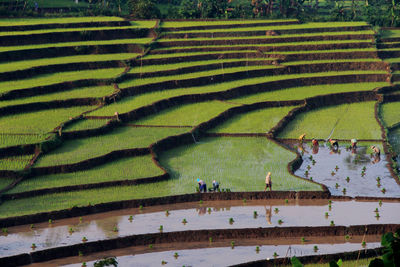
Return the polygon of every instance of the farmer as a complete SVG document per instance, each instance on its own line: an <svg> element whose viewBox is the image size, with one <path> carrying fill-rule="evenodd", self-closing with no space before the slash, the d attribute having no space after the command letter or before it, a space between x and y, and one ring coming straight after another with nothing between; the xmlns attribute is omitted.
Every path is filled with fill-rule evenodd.
<svg viewBox="0 0 400 267"><path fill-rule="evenodd" d="M199 192L207 192L207 189L206 184L203 180L199 179L197 179L197 180L199 187Z"/></svg>
<svg viewBox="0 0 400 267"><path fill-rule="evenodd" d="M357 145L357 139L353 139L355 138L351 139L351 147L352 149L356 149Z"/></svg>
<svg viewBox="0 0 400 267"><path fill-rule="evenodd" d="M306 135L304 132L302 135L300 135L298 139L300 143L303 143L304 140Z"/></svg>
<svg viewBox="0 0 400 267"><path fill-rule="evenodd" d="M216 192L219 188L219 183L215 180L213 180L213 191Z"/></svg>
<svg viewBox="0 0 400 267"><path fill-rule="evenodd" d="M331 147L335 147L337 150L339 146L338 144L338 141L337 140L329 139L329 140Z"/></svg>
<svg viewBox="0 0 400 267"><path fill-rule="evenodd" d="M374 151L373 152L376 156L380 156L380 152L381 154L379 147L378 147L374 145L373 144L370 148Z"/></svg>
<svg viewBox="0 0 400 267"><path fill-rule="evenodd" d="M312 140L312 145L315 146L319 146L319 144L318 139L317 141L314 137Z"/></svg>
<svg viewBox="0 0 400 267"><path fill-rule="evenodd" d="M272 185L271 176L271 172L268 172L267 176L266 174L266 179L265 181L266 185L264 191L264 193L269 186L270 191L272 191Z"/></svg>

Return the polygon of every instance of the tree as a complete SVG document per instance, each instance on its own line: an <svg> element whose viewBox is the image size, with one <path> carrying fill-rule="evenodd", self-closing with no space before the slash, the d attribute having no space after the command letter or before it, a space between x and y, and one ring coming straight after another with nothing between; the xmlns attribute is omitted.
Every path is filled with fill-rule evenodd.
<svg viewBox="0 0 400 267"><path fill-rule="evenodd" d="M161 16L160 10L157 7L154 1L155 0L130 0L129 3L131 12L131 16L134 18L141 19L149 19L160 18Z"/></svg>

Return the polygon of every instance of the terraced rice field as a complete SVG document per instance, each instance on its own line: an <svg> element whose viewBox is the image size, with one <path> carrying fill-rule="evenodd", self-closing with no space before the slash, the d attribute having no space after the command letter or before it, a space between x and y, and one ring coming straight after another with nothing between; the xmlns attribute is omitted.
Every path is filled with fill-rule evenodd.
<svg viewBox="0 0 400 267"><path fill-rule="evenodd" d="M10 229L10 236L1 236L0 243L18 237L12 236L32 224L54 219L79 220L77 216L105 211L142 206L135 215L152 205L202 200L196 209L200 216L207 212L203 200L240 199L245 206L247 199L263 199L269 205L272 198L286 203L303 198L322 198L326 205L328 198L365 197L379 210L378 198L393 197L396 206L400 195L400 189L395 162L390 161L398 154L399 102L395 71L400 70L394 58L400 58L400 52L392 47L397 42L396 29L388 30L375 45L375 33L366 22L335 22L301 23L297 20L183 21L127 21L120 18L69 18L61 27L56 19L0 20L2 46L0 52L0 226L23 225L21 229ZM363 219L345 224L327 208L329 220L321 214L323 230L301 229L308 223L277 216L269 224L268 215L273 211L254 207L254 217L246 238L262 238L253 233L259 227L279 226L282 230L270 229L280 244L289 230L306 236L325 235L333 229L337 238L339 231L335 224L355 227L362 237L361 226L375 223L378 216L370 210L374 221ZM152 221L152 229L125 235L136 240L149 240L147 244L131 243L145 265L159 264L169 250L150 251L149 245L155 244L166 246L166 242L153 236L168 226L173 216L160 219L150 212L142 215ZM180 254L188 256L175 264L188 264L201 253L225 253L226 243L205 249L204 245L213 236L203 236L196 251L188 252L176 246ZM37 256L29 246L36 241L43 250L42 240L27 239L25 243L14 244L12 250L22 253L26 264L54 259ZM191 228L198 236L202 230L235 232L239 237L241 228L227 217L217 213L215 221L226 221L227 226L212 228L206 226L183 229L183 237ZM70 231L72 244L79 244L86 230L92 227L82 222ZM124 237L114 216L106 225L107 239ZM218 181L222 192L199 194L197 179L202 179L211 189L213 179ZM326 253L331 247L315 240L322 252L309 245L299 248L299 253L312 254ZM397 222L386 214L373 233L377 236ZM62 257L75 256L68 263L83 262L75 248L61 252ZM333 150L325 146L323 141L330 138L340 140L340 150ZM266 172L272 172L272 192L263 193ZM333 242L354 251L360 248L360 244L344 244L342 238ZM359 139L357 151L345 150L351 138ZM121 261L130 264L131 260L126 252L118 252ZM371 144L381 148L381 156L372 155ZM311 137L320 140L320 147L309 147ZM244 242L237 255L245 255L249 250ZM251 256L245 261L258 260L274 255ZM179 228L164 229L174 235L182 227L179 217ZM84 242L80 248L88 252L93 244ZM371 249L380 246L376 237L371 239ZM297 140L302 133L306 134L304 147ZM127 245L117 244L109 249L120 249ZM356 186L356 179L364 179L360 188ZM84 259L93 262L100 254ZM365 164L367 173L358 178ZM55 242L54 249L61 249L61 243ZM351 173L353 180L346 182L346 176ZM122 218L128 224L136 219ZM330 177L335 165L341 166ZM285 247L279 247L279 254L284 254ZM2 257L0 263L6 265L7 259ZM353 155L359 163L351 164ZM281 203L277 213L286 207ZM188 222L197 219L187 216Z"/></svg>

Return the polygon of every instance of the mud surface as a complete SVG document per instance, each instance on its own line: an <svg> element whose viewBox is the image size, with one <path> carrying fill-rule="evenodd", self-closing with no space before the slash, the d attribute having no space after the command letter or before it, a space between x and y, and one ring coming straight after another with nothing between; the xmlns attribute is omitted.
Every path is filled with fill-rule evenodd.
<svg viewBox="0 0 400 267"><path fill-rule="evenodd" d="M332 195L360 196L383 197L400 197L400 187L392 176L387 166L386 156L382 155L379 157L371 156L367 149L367 145L360 145L355 151L347 150L345 146L340 146L336 152L321 144L318 149L312 149L307 143L302 147L304 148L303 163L295 173L297 175L304 178L311 178L315 181L323 184L327 186ZM365 175L361 174L365 166ZM377 181L378 176L380 179L379 185ZM346 191L344 195L343 191L344 187ZM310 158L311 155L315 165ZM385 193L381 192L384 188ZM349 176L349 182L346 181ZM308 170L308 175L305 174Z"/></svg>
<svg viewBox="0 0 400 267"><path fill-rule="evenodd" d="M56 247L82 243L82 238L85 237L90 241L102 240L139 234L158 233L161 224L164 232L210 229L237 229L267 227L314 226L329 226L333 220L336 226L397 223L400 221L399 202L383 202L381 207L378 202L332 201L330 209L327 200L320 201L316 200L298 201L292 200L287 203L283 200L276 201L266 200L264 201L217 201L200 203L188 203L150 207L142 209L131 209L105 213L82 217L82 220L74 218L56 221L51 224L45 223L35 225L32 230L29 225L8 228L9 234L0 236L0 257L9 256L32 251L31 246L35 242L36 251ZM376 217L375 208L378 208L380 217ZM181 223L186 218L187 224ZM235 221L230 223L230 217ZM165 210L169 211L168 217ZM254 217L254 211L258 213Z"/></svg>
<svg viewBox="0 0 400 267"><path fill-rule="evenodd" d="M162 261L166 261L168 266L224 266L257 260L266 259L274 259L274 253L278 254L277 258L296 256L329 254L348 251L352 251L368 249L379 247L380 245L378 236L369 236L365 238L366 246L362 246L363 237L357 237L348 241L328 238L323 241L316 239L310 239L305 242L298 240L234 240L236 245L232 248L230 241L207 243L188 243L156 245L151 249L148 247L133 247L99 253L95 253L84 257L73 257L35 264L29 265L30 267L42 266L48 267L53 266L81 266L81 262L85 261L88 266L92 266L95 261L106 257L115 256L120 266L160 266ZM259 252L256 251L256 246L259 246ZM317 246L317 251L313 248ZM174 253L178 254L177 258Z"/></svg>

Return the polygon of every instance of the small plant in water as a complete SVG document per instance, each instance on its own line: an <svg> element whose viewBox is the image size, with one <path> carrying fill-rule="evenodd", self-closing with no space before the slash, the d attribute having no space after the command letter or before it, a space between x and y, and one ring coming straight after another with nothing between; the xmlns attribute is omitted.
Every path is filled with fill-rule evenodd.
<svg viewBox="0 0 400 267"><path fill-rule="evenodd" d="M256 252L259 253L260 249L260 247L258 246L256 246Z"/></svg>
<svg viewBox="0 0 400 267"><path fill-rule="evenodd" d="M381 184L380 182L377 182L377 186L378 188L382 185Z"/></svg>
<svg viewBox="0 0 400 267"><path fill-rule="evenodd" d="M339 184L337 182L335 185L336 190L339 186Z"/></svg>
<svg viewBox="0 0 400 267"><path fill-rule="evenodd" d="M203 200L201 200L200 199L199 204L203 204Z"/></svg>
<svg viewBox="0 0 400 267"><path fill-rule="evenodd" d="M329 213L327 212L325 212L325 217L328 218L329 217Z"/></svg>
<svg viewBox="0 0 400 267"><path fill-rule="evenodd" d="M78 251L78 256L81 257L83 256L83 253L80 251Z"/></svg>
<svg viewBox="0 0 400 267"><path fill-rule="evenodd" d="M349 235L345 235L345 240L349 240L350 238L350 236Z"/></svg>
<svg viewBox="0 0 400 267"><path fill-rule="evenodd" d="M278 208L275 208L274 211L276 214L280 211L279 210Z"/></svg>
<svg viewBox="0 0 400 267"><path fill-rule="evenodd" d="M179 255L176 251L174 254L174 258L176 259L180 256Z"/></svg>
<svg viewBox="0 0 400 267"><path fill-rule="evenodd" d="M301 240L302 243L306 242L306 241L305 237L302 237Z"/></svg>
<svg viewBox="0 0 400 267"><path fill-rule="evenodd" d="M35 227L34 224L31 224L30 227L32 229L36 228Z"/></svg>
<svg viewBox="0 0 400 267"><path fill-rule="evenodd" d="M336 173L339 169L340 168L336 165L335 169L336 171Z"/></svg>
<svg viewBox="0 0 400 267"><path fill-rule="evenodd" d="M279 226L280 225L284 223L283 222L280 218L278 221Z"/></svg>
<svg viewBox="0 0 400 267"><path fill-rule="evenodd" d="M304 174L307 178L309 174L309 171L307 169Z"/></svg>
<svg viewBox="0 0 400 267"><path fill-rule="evenodd" d="M168 217L170 214L169 210L166 210L165 213L166 216Z"/></svg>
<svg viewBox="0 0 400 267"><path fill-rule="evenodd" d="M313 156L311 154L309 157L310 160L313 160Z"/></svg>
<svg viewBox="0 0 400 267"><path fill-rule="evenodd" d="M7 235L8 233L8 228L2 228L2 233Z"/></svg>
<svg viewBox="0 0 400 267"><path fill-rule="evenodd" d="M379 212L379 209L377 208L376 207L375 212Z"/></svg>
<svg viewBox="0 0 400 267"><path fill-rule="evenodd" d="M311 166L309 164L307 167L307 170L310 170L311 168Z"/></svg>
<svg viewBox="0 0 400 267"><path fill-rule="evenodd" d="M208 213L210 214L212 210L210 209L212 208L208 208Z"/></svg>
<svg viewBox="0 0 400 267"><path fill-rule="evenodd" d="M113 232L118 232L119 231L117 227L118 226L114 226L113 228Z"/></svg>
<svg viewBox="0 0 400 267"><path fill-rule="evenodd" d="M351 178L347 177L346 178L347 183L349 183L350 179Z"/></svg>
<svg viewBox="0 0 400 267"><path fill-rule="evenodd" d="M312 160L312 165L315 165L316 163L316 161L314 160Z"/></svg>
<svg viewBox="0 0 400 267"><path fill-rule="evenodd" d="M69 232L71 235L74 231L72 227L69 228Z"/></svg>
<svg viewBox="0 0 400 267"><path fill-rule="evenodd" d="M131 214L128 219L131 223L133 220L133 216Z"/></svg>
<svg viewBox="0 0 400 267"><path fill-rule="evenodd" d="M229 219L229 224L233 225L232 224L234 223L234 219L232 218Z"/></svg>
<svg viewBox="0 0 400 267"><path fill-rule="evenodd" d="M317 252L318 250L318 246L315 245L313 249L314 249L314 252Z"/></svg>
<svg viewBox="0 0 400 267"><path fill-rule="evenodd" d="M366 166L363 166L362 171L366 172L364 171L366 171Z"/></svg>
<svg viewBox="0 0 400 267"><path fill-rule="evenodd" d="M276 252L274 252L273 257L275 258L279 256Z"/></svg>
<svg viewBox="0 0 400 267"><path fill-rule="evenodd" d="M378 176L376 179L377 182L380 182L381 180L382 179Z"/></svg>
<svg viewBox="0 0 400 267"><path fill-rule="evenodd" d="M345 196L346 193L346 188L342 188L344 189L342 191Z"/></svg>
<svg viewBox="0 0 400 267"><path fill-rule="evenodd" d="M149 244L149 249L153 249L153 244Z"/></svg>
<svg viewBox="0 0 400 267"><path fill-rule="evenodd" d="M79 222L82 223L83 222L83 218L81 217L79 217Z"/></svg>
<svg viewBox="0 0 400 267"><path fill-rule="evenodd" d="M185 225L187 222L188 221L184 218L182 221L183 224Z"/></svg>
<svg viewBox="0 0 400 267"><path fill-rule="evenodd" d="M49 224L52 224L53 222L52 218L51 220L50 218L48 221Z"/></svg>
<svg viewBox="0 0 400 267"><path fill-rule="evenodd" d="M383 187L381 191L384 195L386 193L386 189L384 188Z"/></svg>
<svg viewBox="0 0 400 267"><path fill-rule="evenodd" d="M82 242L87 242L89 240L85 237L83 237L82 240Z"/></svg>
<svg viewBox="0 0 400 267"><path fill-rule="evenodd" d="M83 262L81 266L82 267L87 267L87 266L86 262Z"/></svg>
<svg viewBox="0 0 400 267"><path fill-rule="evenodd" d="M163 260L161 262L162 266L163 265L167 264L167 262Z"/></svg>
<svg viewBox="0 0 400 267"><path fill-rule="evenodd" d="M382 200L379 200L379 206L381 207L383 203L382 204Z"/></svg>
<svg viewBox="0 0 400 267"><path fill-rule="evenodd" d="M364 240L362 243L362 247L366 247L366 242Z"/></svg>
<svg viewBox="0 0 400 267"><path fill-rule="evenodd" d="M213 242L213 238L211 237L209 237L209 243L212 243Z"/></svg>
<svg viewBox="0 0 400 267"><path fill-rule="evenodd" d="M143 210L143 205L140 205L139 208L139 210Z"/></svg>
<svg viewBox="0 0 400 267"><path fill-rule="evenodd" d="M330 226L335 226L333 219L330 223Z"/></svg>
<svg viewBox="0 0 400 267"><path fill-rule="evenodd" d="M331 175L334 176L335 174L334 170L333 172L332 170Z"/></svg>
<svg viewBox="0 0 400 267"><path fill-rule="evenodd" d="M285 203L287 204L289 202L288 199L285 199Z"/></svg>
<svg viewBox="0 0 400 267"><path fill-rule="evenodd" d="M31 247L33 250L37 248L35 247L37 247L35 243L32 243Z"/></svg>
<svg viewBox="0 0 400 267"><path fill-rule="evenodd" d="M257 211L254 211L253 213L253 217L256 218L257 218L258 214Z"/></svg>
<svg viewBox="0 0 400 267"><path fill-rule="evenodd" d="M332 208L331 204L330 203L328 206L329 210L330 212Z"/></svg>
<svg viewBox="0 0 400 267"><path fill-rule="evenodd" d="M308 178L312 181L313 181L313 177Z"/></svg>
<svg viewBox="0 0 400 267"><path fill-rule="evenodd" d="M163 225L160 225L159 229L158 229L161 233L163 230Z"/></svg>
<svg viewBox="0 0 400 267"><path fill-rule="evenodd" d="M330 200L328 200L328 204L331 204L333 202Z"/></svg>
<svg viewBox="0 0 400 267"><path fill-rule="evenodd" d="M231 241L231 246L233 249L235 245L235 241Z"/></svg>
<svg viewBox="0 0 400 267"><path fill-rule="evenodd" d="M243 202L243 203L247 203L247 201L244 197Z"/></svg>
<svg viewBox="0 0 400 267"><path fill-rule="evenodd" d="M379 212L376 212L375 218L376 217L378 219L380 217Z"/></svg>

